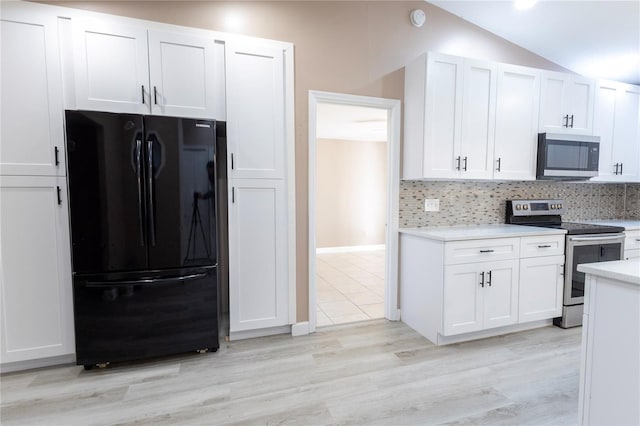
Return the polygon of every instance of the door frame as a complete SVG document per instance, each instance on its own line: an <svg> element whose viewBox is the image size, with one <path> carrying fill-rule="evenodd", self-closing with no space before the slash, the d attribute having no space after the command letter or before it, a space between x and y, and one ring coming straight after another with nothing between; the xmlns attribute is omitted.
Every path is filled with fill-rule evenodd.
<svg viewBox="0 0 640 426"><path fill-rule="evenodd" d="M400 155L401 101L397 100L319 91L309 91L308 160L308 233L309 239L308 252L309 273L308 277L309 287L309 332L315 332L317 320L316 304L317 300L316 263L316 171L317 145L316 134L317 120L317 103L327 103L376 108L387 110L387 223L385 243L385 297L384 314L386 319L396 321L400 319L400 313L398 307L398 250Z"/></svg>

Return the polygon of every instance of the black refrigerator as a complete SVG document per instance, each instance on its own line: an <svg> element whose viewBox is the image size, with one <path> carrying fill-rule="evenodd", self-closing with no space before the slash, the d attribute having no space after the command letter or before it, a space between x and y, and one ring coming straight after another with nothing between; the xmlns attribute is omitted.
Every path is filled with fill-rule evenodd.
<svg viewBox="0 0 640 426"><path fill-rule="evenodd" d="M85 111L66 111L67 158L72 248L76 351L77 363L88 369L94 366L184 352L218 349L218 285L221 280L218 261L225 258L226 207L224 199L218 195L216 180L226 176L223 157L218 161L217 152L225 149L225 123L208 120Z"/></svg>

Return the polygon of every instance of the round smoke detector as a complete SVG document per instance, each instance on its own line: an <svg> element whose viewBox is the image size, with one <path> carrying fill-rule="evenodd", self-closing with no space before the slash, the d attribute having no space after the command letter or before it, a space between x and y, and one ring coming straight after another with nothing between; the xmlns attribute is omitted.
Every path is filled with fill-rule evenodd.
<svg viewBox="0 0 640 426"><path fill-rule="evenodd" d="M425 22L426 18L425 14L422 10L418 9L414 9L410 14L410 19L412 24L416 27L422 27Z"/></svg>

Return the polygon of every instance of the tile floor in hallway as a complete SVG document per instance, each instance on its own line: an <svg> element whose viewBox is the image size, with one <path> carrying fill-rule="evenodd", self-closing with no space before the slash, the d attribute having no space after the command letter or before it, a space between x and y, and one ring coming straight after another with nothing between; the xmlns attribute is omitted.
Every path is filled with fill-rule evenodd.
<svg viewBox="0 0 640 426"><path fill-rule="evenodd" d="M325 253L317 254L316 261L317 287L317 326L321 326L380 318L384 318L384 294L385 254L384 248L380 250L337 253Z"/></svg>

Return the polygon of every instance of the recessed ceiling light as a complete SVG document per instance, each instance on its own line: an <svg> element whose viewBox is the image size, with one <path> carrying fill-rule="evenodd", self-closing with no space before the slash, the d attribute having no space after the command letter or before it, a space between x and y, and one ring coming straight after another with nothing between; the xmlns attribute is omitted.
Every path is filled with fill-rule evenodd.
<svg viewBox="0 0 640 426"><path fill-rule="evenodd" d="M537 2L537 0L515 0L514 3L514 7L519 10L526 10L532 8Z"/></svg>

